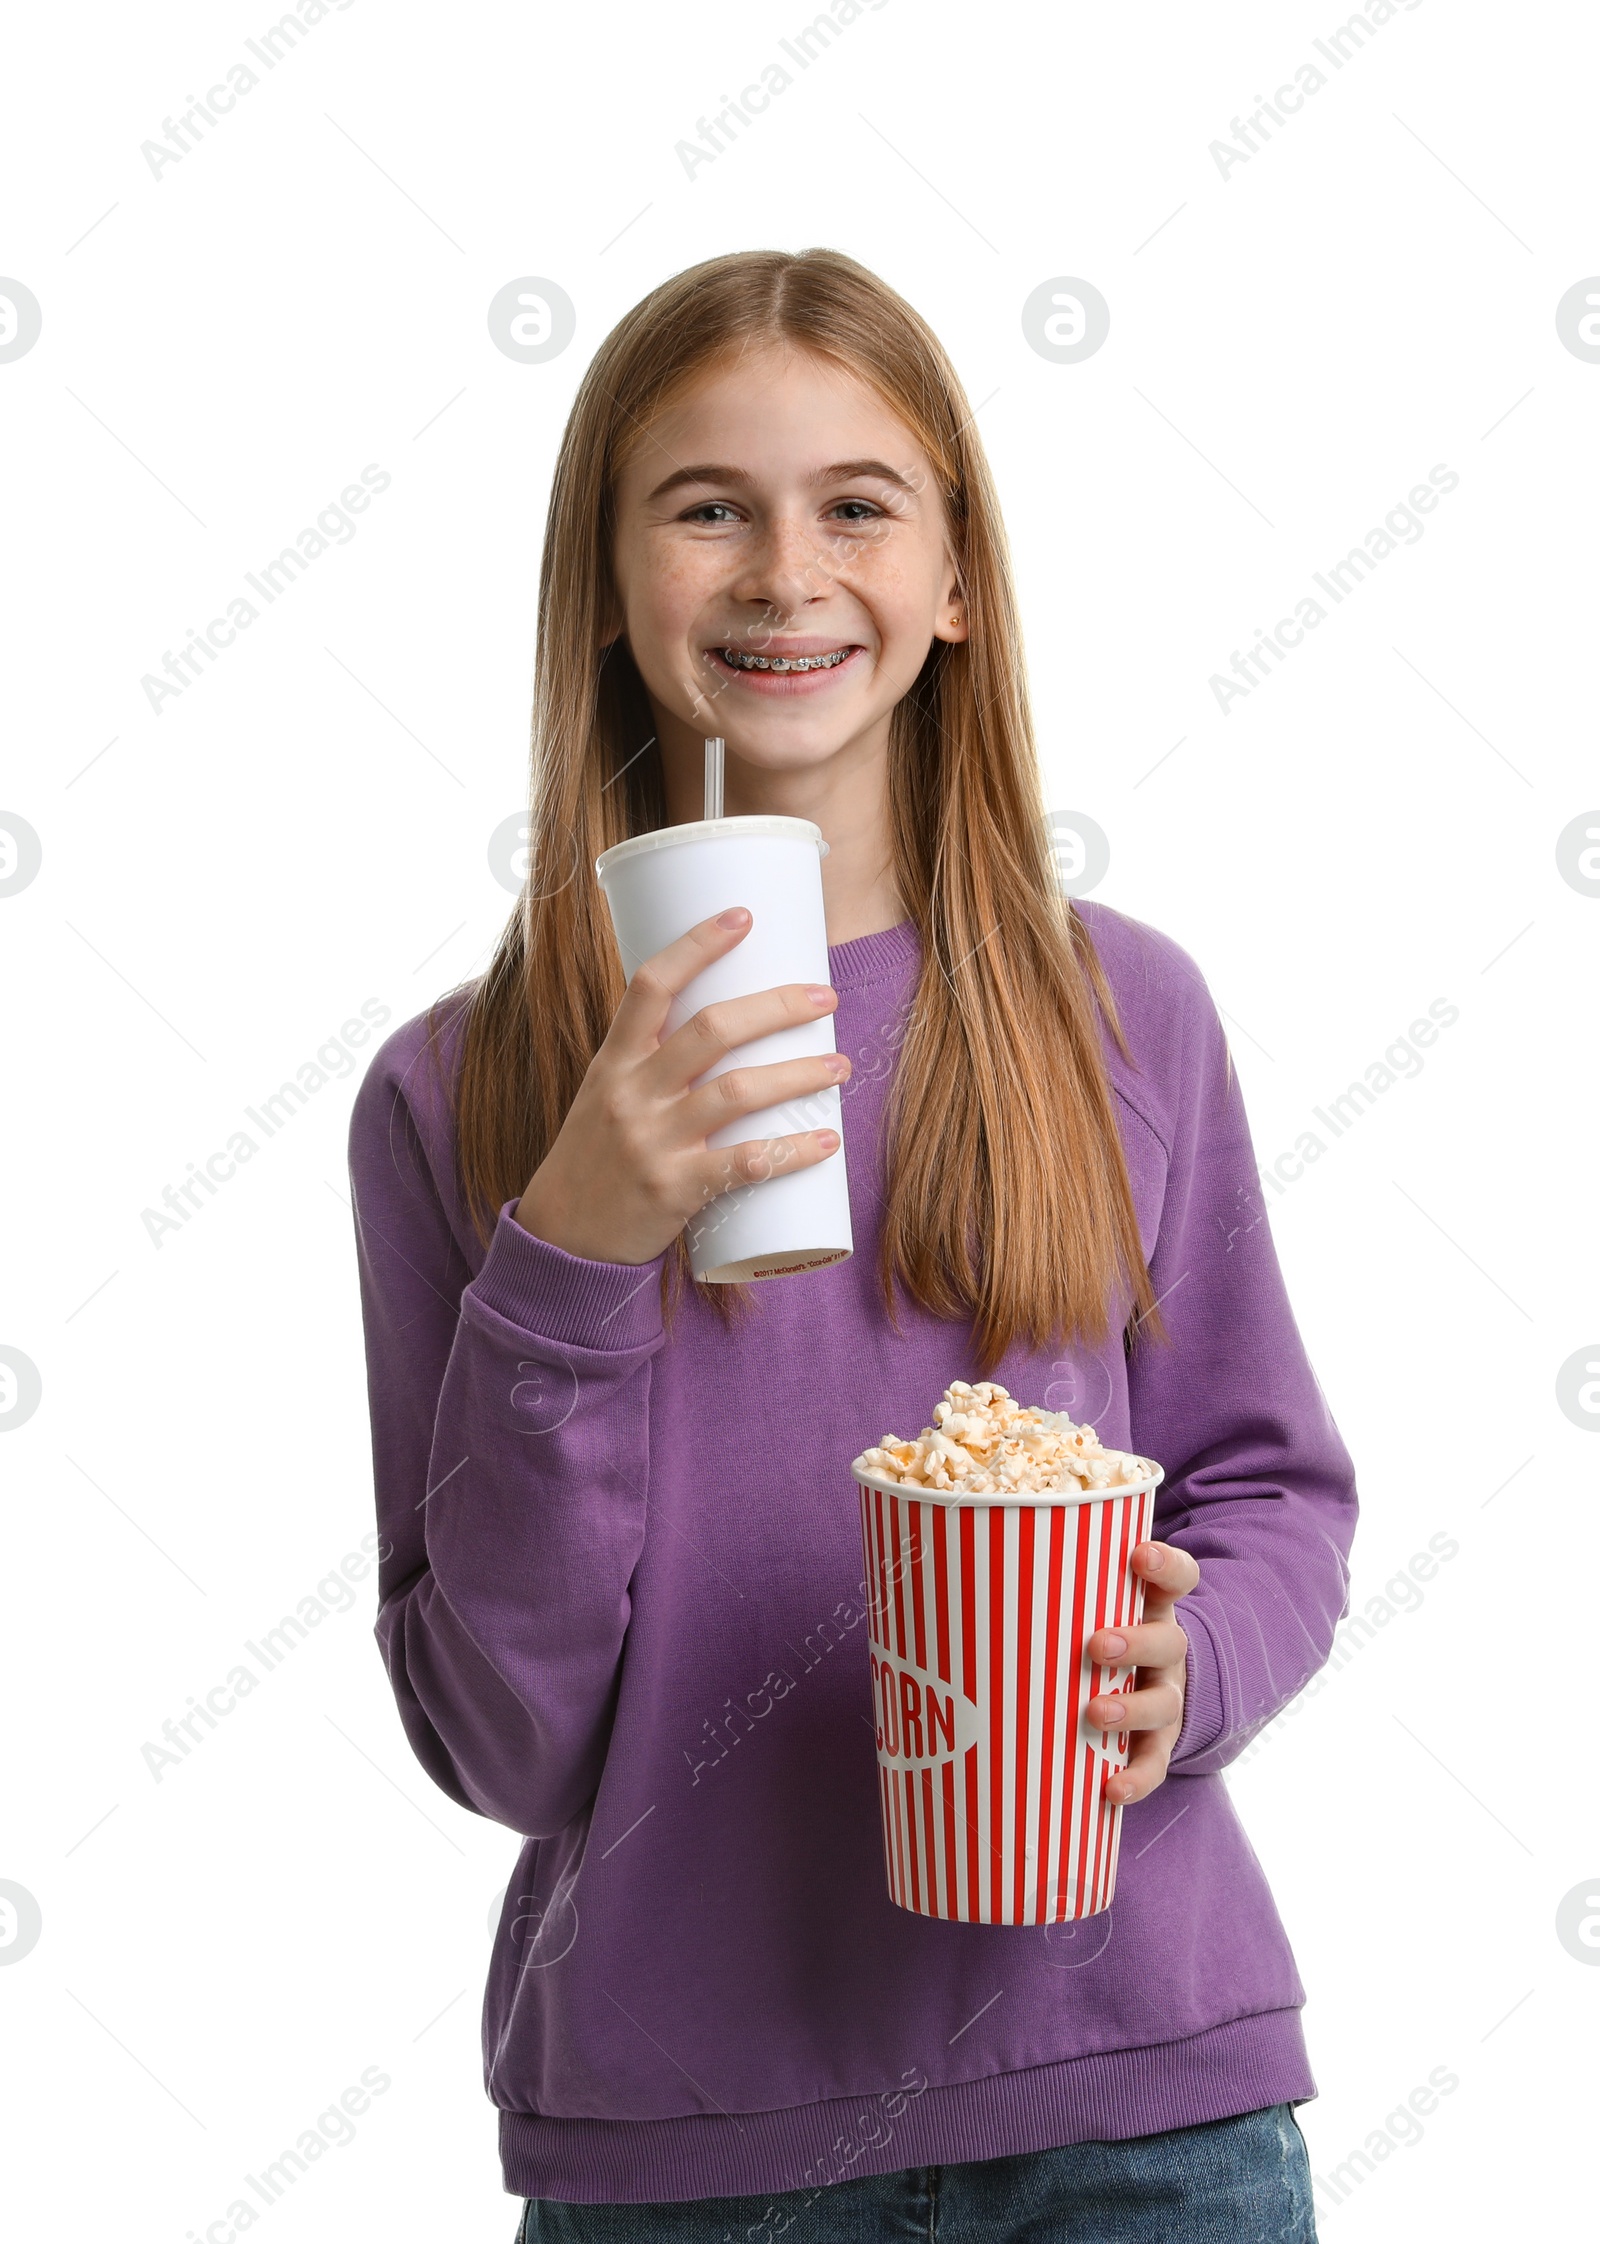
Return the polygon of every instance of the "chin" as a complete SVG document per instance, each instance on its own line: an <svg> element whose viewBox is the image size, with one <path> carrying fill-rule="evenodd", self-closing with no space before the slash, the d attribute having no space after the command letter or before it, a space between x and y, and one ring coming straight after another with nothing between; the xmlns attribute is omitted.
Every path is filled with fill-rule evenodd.
<svg viewBox="0 0 1600 2244"><path fill-rule="evenodd" d="M716 712L716 729L724 735L729 752L752 764L776 768L823 760L836 754L874 727L878 720L876 714L857 710L775 712L752 718L745 712L721 707Z"/></svg>
<svg viewBox="0 0 1600 2244"><path fill-rule="evenodd" d="M751 769L778 772L798 771L821 766L832 760L848 743L850 735L836 736L830 732L827 736L816 737L742 740L729 735L725 736L728 752Z"/></svg>

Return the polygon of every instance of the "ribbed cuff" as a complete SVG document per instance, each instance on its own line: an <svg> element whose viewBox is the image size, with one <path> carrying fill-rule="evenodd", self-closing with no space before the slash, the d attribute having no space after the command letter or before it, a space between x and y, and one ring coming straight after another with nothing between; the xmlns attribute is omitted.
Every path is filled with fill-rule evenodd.
<svg viewBox="0 0 1600 2244"><path fill-rule="evenodd" d="M1180 1609L1179 1618L1188 1638L1184 1718L1168 1765L1175 1771L1210 1751L1222 1734L1225 1723L1219 1664L1210 1629L1199 1610Z"/></svg>
<svg viewBox="0 0 1600 2244"><path fill-rule="evenodd" d="M623 1351L649 1345L662 1334L660 1282L664 1256L638 1266L581 1259L530 1233L515 1221L513 1199L501 1207L484 1263L466 1291L502 1318L536 1337L598 1351Z"/></svg>

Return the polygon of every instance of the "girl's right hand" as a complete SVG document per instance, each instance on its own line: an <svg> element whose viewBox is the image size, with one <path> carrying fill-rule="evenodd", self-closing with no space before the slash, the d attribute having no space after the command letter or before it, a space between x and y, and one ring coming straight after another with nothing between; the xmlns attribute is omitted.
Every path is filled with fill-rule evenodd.
<svg viewBox="0 0 1600 2244"><path fill-rule="evenodd" d="M522 1228L573 1255L589 1260L637 1264L654 1260L707 1202L724 1191L829 1157L840 1143L836 1131L817 1130L711 1148L706 1137L730 1119L821 1091L849 1077L851 1061L837 1052L734 1068L692 1091L689 1086L732 1048L833 1011L838 993L823 985L788 984L706 1006L662 1040L672 1001L712 961L728 953L748 930L751 914L735 906L693 927L637 968L557 1136L513 1212Z"/></svg>

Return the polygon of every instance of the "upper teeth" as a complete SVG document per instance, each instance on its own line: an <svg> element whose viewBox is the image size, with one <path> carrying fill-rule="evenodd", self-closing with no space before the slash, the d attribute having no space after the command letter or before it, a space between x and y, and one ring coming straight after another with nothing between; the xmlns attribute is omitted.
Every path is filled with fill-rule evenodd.
<svg viewBox="0 0 1600 2244"><path fill-rule="evenodd" d="M847 648L840 648L829 653L791 658L769 658L727 649L722 650L725 659L736 666L747 669L771 670L776 672L801 671L834 666L841 662L851 650Z"/></svg>

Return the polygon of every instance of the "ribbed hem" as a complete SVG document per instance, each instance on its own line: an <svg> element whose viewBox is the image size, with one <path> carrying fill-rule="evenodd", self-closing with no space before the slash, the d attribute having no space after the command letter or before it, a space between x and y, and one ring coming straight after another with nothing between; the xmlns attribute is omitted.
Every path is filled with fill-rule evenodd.
<svg viewBox="0 0 1600 2244"><path fill-rule="evenodd" d="M1179 1614L1188 1638L1184 1716L1169 1764L1174 1773L1182 1769L1188 1762L1210 1751L1222 1734L1226 1718L1216 1646L1200 1610Z"/></svg>
<svg viewBox="0 0 1600 2244"><path fill-rule="evenodd" d="M815 2187L850 2177L1045 2150L1080 2141L1117 2141L1239 2115L1281 2102L1303 2103L1316 2095L1297 2008L1247 2016L1178 2041L1091 2055L927 2090L887 2117L906 2091L892 2087L800 2107L763 2112L695 2114L652 2121L552 2118L502 2109L499 2138L505 2188L512 2195L584 2204L671 2202ZM841 2154L861 2146L865 2135L880 2137L844 2166Z"/></svg>
<svg viewBox="0 0 1600 2244"><path fill-rule="evenodd" d="M515 1200L502 1205L483 1265L467 1290L481 1303L512 1324L539 1338L598 1351L620 1351L648 1345L663 1332L660 1302L661 1256L644 1265L617 1264L576 1257L528 1232L514 1220Z"/></svg>
<svg viewBox="0 0 1600 2244"><path fill-rule="evenodd" d="M913 921L905 920L888 929L828 947L830 986L839 990L854 989L901 972L919 955L920 943Z"/></svg>

